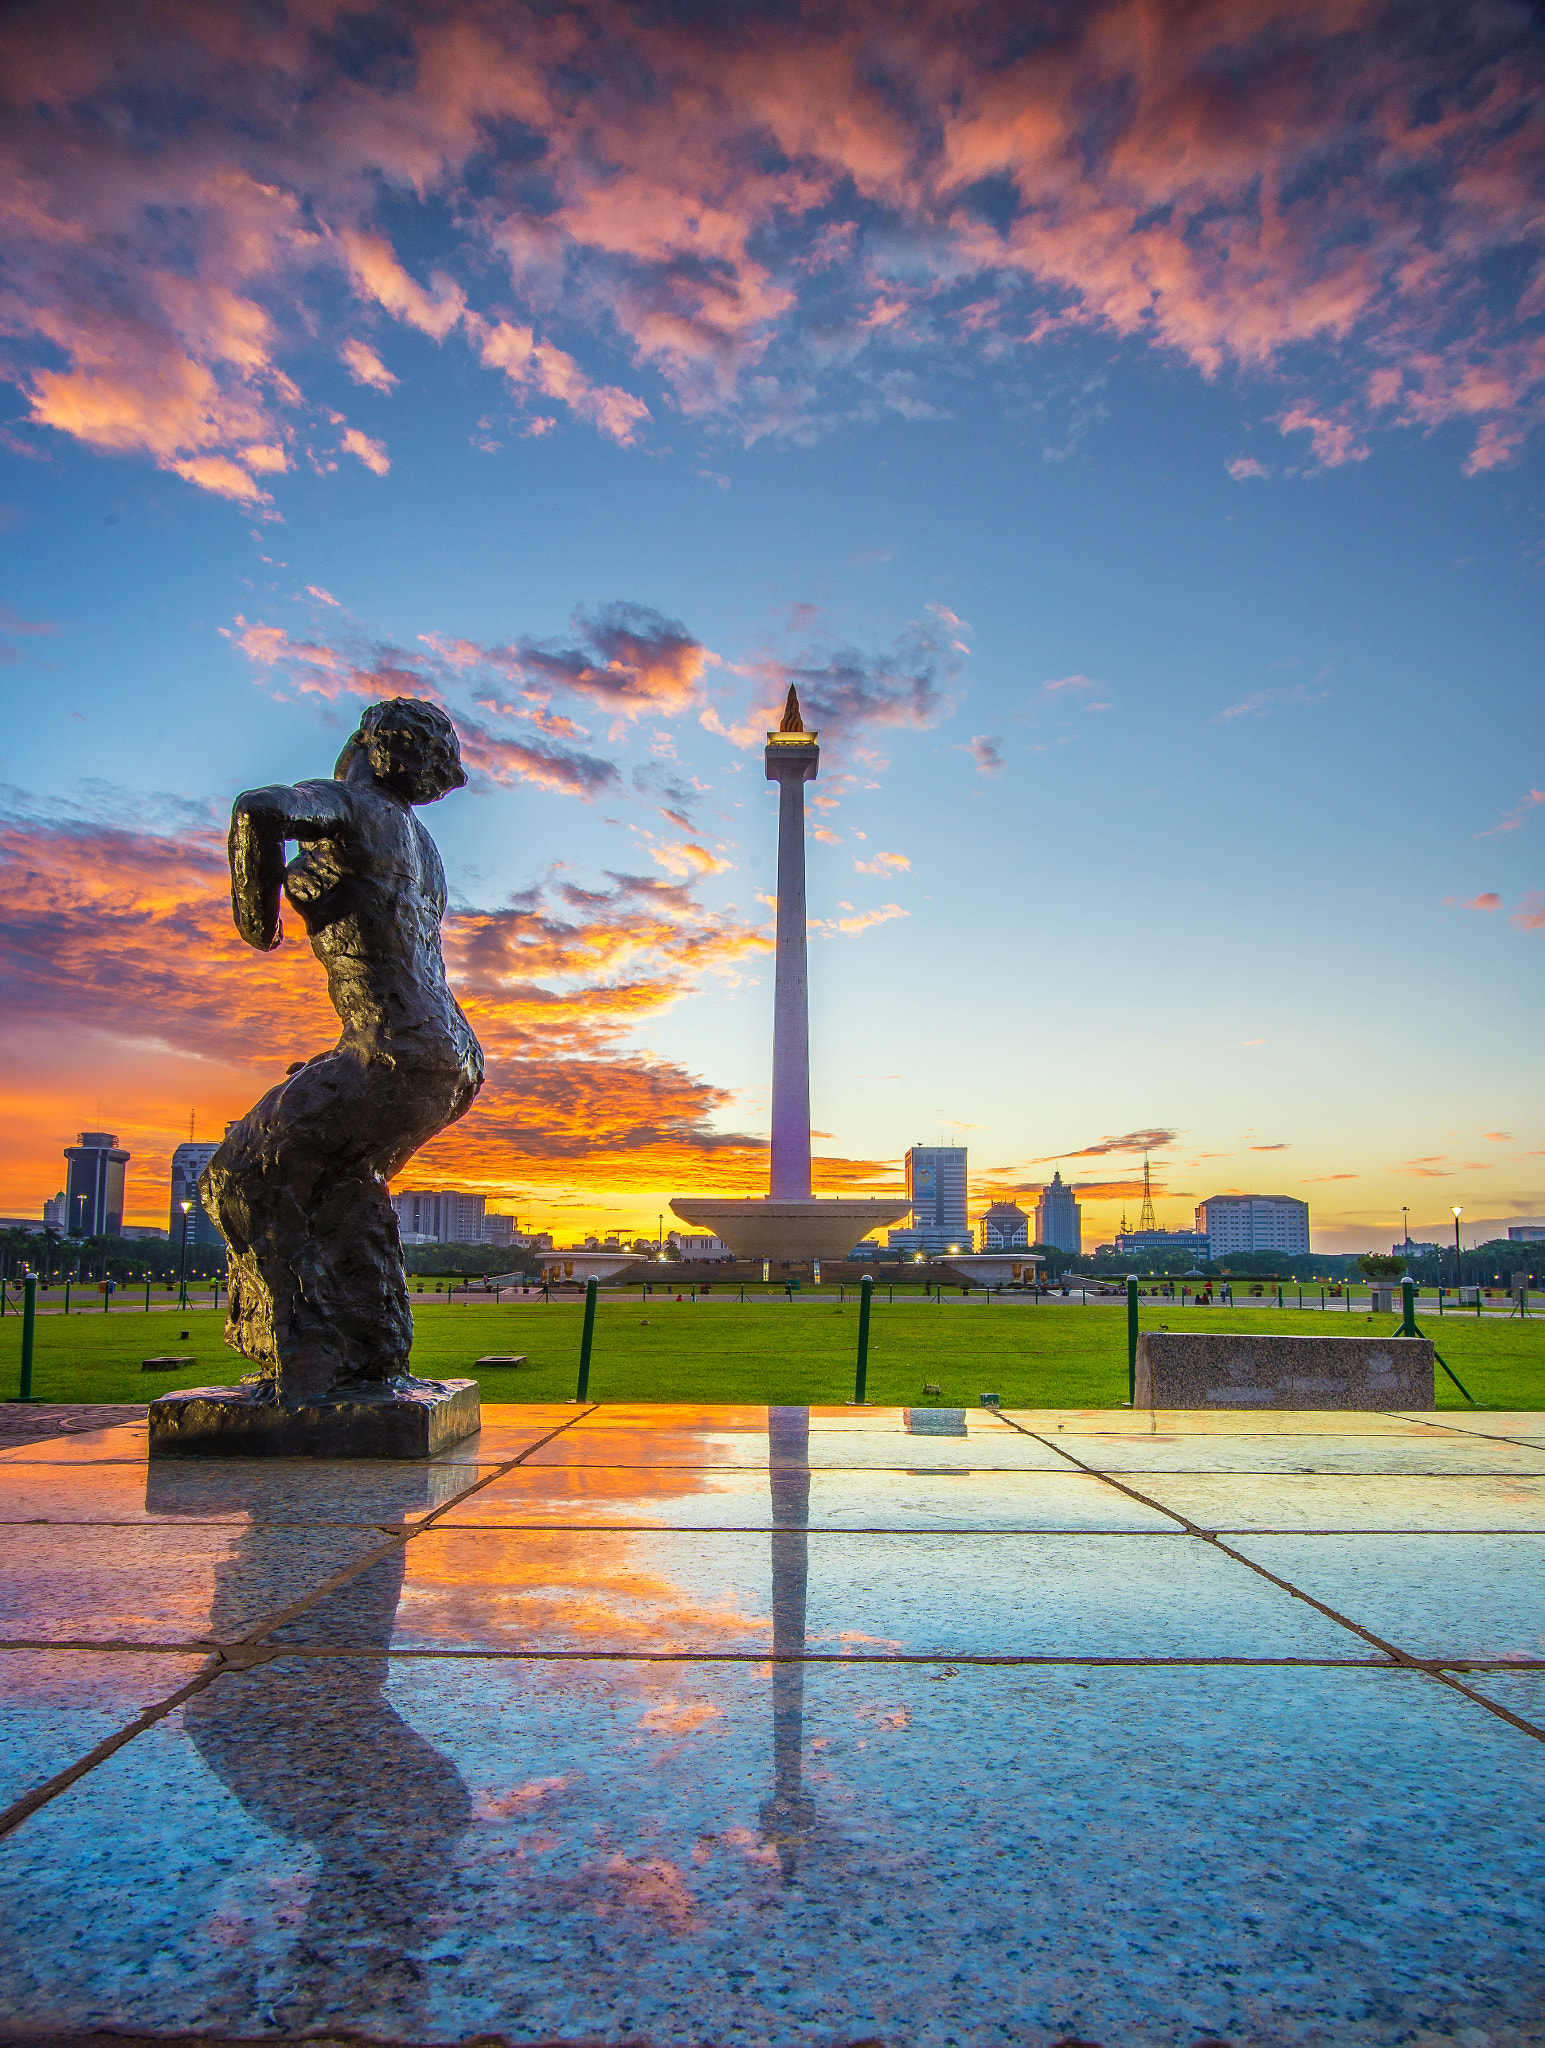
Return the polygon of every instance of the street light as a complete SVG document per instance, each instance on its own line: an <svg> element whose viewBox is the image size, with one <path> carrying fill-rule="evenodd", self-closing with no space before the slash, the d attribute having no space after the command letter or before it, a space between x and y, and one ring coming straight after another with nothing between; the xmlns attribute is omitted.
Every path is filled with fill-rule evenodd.
<svg viewBox="0 0 1545 2048"><path fill-rule="evenodd" d="M1454 1206L1452 1212L1454 1219L1456 1270L1455 1288L1457 1296L1462 1284L1462 1262L1460 1232L1460 1219L1463 1209L1459 1206Z"/></svg>
<svg viewBox="0 0 1545 2048"><path fill-rule="evenodd" d="M1409 1224L1409 1210L1407 1205L1402 1205L1404 1240L1404 1249L1408 1254L1410 1247Z"/></svg>
<svg viewBox="0 0 1545 2048"><path fill-rule="evenodd" d="M192 1205L190 1201L184 1200L177 1204L183 1213L183 1225L181 1235L181 1253L179 1279L179 1292L178 1307L182 1309L188 1307L186 1292L186 1267L188 1240L188 1218Z"/></svg>

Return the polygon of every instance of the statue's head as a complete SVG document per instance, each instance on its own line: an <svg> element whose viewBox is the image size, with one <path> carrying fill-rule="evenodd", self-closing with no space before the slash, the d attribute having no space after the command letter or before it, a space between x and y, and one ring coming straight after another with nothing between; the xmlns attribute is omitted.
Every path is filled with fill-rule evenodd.
<svg viewBox="0 0 1545 2048"><path fill-rule="evenodd" d="M409 804L431 803L468 783L461 764L457 734L449 717L435 705L421 699L395 698L371 704L344 749L335 768L335 775L343 779L352 760L361 754L368 760L376 781Z"/></svg>

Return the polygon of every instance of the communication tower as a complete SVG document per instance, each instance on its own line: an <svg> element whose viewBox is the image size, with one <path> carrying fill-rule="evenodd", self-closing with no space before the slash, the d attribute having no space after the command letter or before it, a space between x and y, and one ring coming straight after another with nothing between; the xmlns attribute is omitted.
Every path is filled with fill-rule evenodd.
<svg viewBox="0 0 1545 2048"><path fill-rule="evenodd" d="M1143 1187L1143 1199L1138 1228L1140 1232L1155 1232L1157 1228L1151 1194L1151 1187L1149 1157L1145 1151L1144 1160Z"/></svg>

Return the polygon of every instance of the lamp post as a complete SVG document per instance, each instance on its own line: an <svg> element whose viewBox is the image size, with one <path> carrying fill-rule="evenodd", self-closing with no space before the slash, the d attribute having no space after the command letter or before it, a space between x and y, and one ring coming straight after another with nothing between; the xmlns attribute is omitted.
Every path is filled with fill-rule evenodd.
<svg viewBox="0 0 1545 2048"><path fill-rule="evenodd" d="M1455 1252L1456 1261L1455 1278L1456 1300L1462 1283L1462 1259L1460 1233L1460 1219L1463 1209L1459 1206L1453 1206L1452 1213L1454 1218Z"/></svg>
<svg viewBox="0 0 1545 2048"><path fill-rule="evenodd" d="M1409 1223L1409 1212L1407 1204L1402 1206L1404 1249L1408 1255L1410 1248Z"/></svg>
<svg viewBox="0 0 1545 2048"><path fill-rule="evenodd" d="M178 1205L183 1215L181 1238L181 1255L180 1259L178 1308L183 1309L188 1307L186 1288L186 1268L188 1237L188 1220L191 1202L181 1200Z"/></svg>

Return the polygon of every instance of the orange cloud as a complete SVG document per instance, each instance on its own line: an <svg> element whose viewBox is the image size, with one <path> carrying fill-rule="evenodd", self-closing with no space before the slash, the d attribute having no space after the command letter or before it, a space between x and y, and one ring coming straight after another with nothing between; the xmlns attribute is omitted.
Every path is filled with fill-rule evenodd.
<svg viewBox="0 0 1545 2048"><path fill-rule="evenodd" d="M1488 891L1480 894L1466 902L1463 907L1484 912L1495 912L1501 908L1502 900L1498 892Z"/></svg>
<svg viewBox="0 0 1545 2048"><path fill-rule="evenodd" d="M1521 930L1545 930L1545 892L1533 890L1526 894L1510 917L1510 924Z"/></svg>

